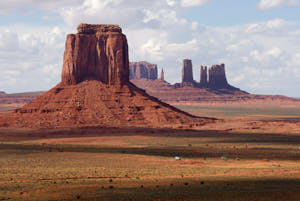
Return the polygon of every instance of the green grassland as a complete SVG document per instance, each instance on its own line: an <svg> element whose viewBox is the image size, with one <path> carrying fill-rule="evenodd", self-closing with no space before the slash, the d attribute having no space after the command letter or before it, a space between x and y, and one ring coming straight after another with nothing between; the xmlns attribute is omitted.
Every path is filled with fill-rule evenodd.
<svg viewBox="0 0 300 201"><path fill-rule="evenodd" d="M0 131L0 200L297 200L300 196L300 135L229 133L218 131L201 131L150 129L136 129L132 128L124 129L87 128L78 130L22 132ZM175 160L175 156L179 156L182 160Z"/></svg>
<svg viewBox="0 0 300 201"><path fill-rule="evenodd" d="M247 106L243 105L237 106L197 106L182 105L178 106L175 106L180 109L193 114L196 115L202 116L219 117L246 117L254 119L276 118L280 117L285 118L300 118L300 107L283 107L277 106L255 105L251 105Z"/></svg>

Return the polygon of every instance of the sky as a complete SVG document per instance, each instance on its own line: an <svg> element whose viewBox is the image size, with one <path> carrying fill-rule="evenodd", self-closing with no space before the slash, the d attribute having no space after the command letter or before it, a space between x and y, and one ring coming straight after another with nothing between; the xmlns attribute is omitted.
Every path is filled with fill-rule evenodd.
<svg viewBox="0 0 300 201"><path fill-rule="evenodd" d="M169 83L181 82L181 68L183 59L193 59L194 79L200 81L200 65L208 65L225 63L226 72L229 83L248 92L258 94L278 94L300 98L300 0L154 0L8 0L0 0L0 90L9 93L48 90L60 82L60 75L62 66L65 41L67 33L76 33L76 27L81 23L110 24L119 24L128 38L130 61L147 61L158 65L159 70L163 67L165 74L165 78Z"/></svg>

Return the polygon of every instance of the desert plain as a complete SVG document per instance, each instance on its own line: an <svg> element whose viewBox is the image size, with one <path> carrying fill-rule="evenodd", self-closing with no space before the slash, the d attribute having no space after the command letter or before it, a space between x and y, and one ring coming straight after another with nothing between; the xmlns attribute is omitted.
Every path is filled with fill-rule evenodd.
<svg viewBox="0 0 300 201"><path fill-rule="evenodd" d="M89 127L77 129L43 129L39 130L19 129L1 129L0 134L0 200L7 200L299 200L300 194L300 120L300 111L297 105L281 106L261 106L245 104L234 105L230 107L223 104L215 105L184 104L177 107L193 114L203 116L219 117L214 123L210 123L198 129L169 129L100 127Z"/></svg>

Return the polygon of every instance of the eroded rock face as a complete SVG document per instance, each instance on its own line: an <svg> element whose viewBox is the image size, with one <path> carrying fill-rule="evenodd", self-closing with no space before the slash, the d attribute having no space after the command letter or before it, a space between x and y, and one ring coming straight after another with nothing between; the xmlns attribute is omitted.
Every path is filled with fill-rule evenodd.
<svg viewBox="0 0 300 201"><path fill-rule="evenodd" d="M207 87L208 83L207 68L207 66L202 66L201 64L200 71L200 87Z"/></svg>
<svg viewBox="0 0 300 201"><path fill-rule="evenodd" d="M126 36L122 32L121 28L117 25L100 25L80 24L77 29L79 33L75 34L69 34L66 41L63 66L61 78L62 84L69 85L77 84L85 80L97 80L110 85L122 85L128 82L129 69L128 68L128 48Z"/></svg>
<svg viewBox="0 0 300 201"><path fill-rule="evenodd" d="M193 77L193 72L192 61L188 59L184 59L183 61L182 72L182 83L192 83L194 82Z"/></svg>
<svg viewBox="0 0 300 201"><path fill-rule="evenodd" d="M44 93L33 101L10 113L0 114L0 127L23 128L36 128L40 129L49 128L67 128L95 126L118 127L126 127L189 128L202 125L213 120L205 118L197 118L174 107L160 101L156 98L150 96L143 90L138 88L129 81L129 73L128 50L126 36L122 34L121 29L115 25L94 25L83 24L79 25L77 34L71 34L67 36L66 46L62 76L62 82L50 90ZM157 71L150 71L149 77L157 76ZM168 84L164 82L159 82L165 85Z"/></svg>
<svg viewBox="0 0 300 201"><path fill-rule="evenodd" d="M157 65L155 64L151 64L147 62L142 61L140 62L130 62L129 67L130 74L129 79L141 79L143 78L150 79L154 80L158 78Z"/></svg>
<svg viewBox="0 0 300 201"><path fill-rule="evenodd" d="M215 89L228 88L228 84L225 73L225 65L223 64L219 64L221 65L214 65L209 68L209 79L208 86L211 88Z"/></svg>

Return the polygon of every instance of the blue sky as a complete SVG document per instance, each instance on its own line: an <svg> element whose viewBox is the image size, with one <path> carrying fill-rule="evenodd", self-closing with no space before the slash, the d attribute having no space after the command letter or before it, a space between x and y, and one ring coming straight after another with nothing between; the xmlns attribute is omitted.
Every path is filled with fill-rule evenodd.
<svg viewBox="0 0 300 201"><path fill-rule="evenodd" d="M209 65L225 62L228 81L235 86L252 93L263 94L280 94L299 97L300 91L300 78L300 0L155 0L51 0L9 0L1 3L0 10L0 91L5 91L10 93L37 90L48 90L60 81L60 73L62 65L64 46L66 34L76 32L76 27L80 22L95 23L107 23L120 24L128 38L131 61L144 60L158 64L159 68L164 68L166 79L172 83L180 81L181 63L183 59L188 58L193 60L195 80L199 80L199 68L200 64Z"/></svg>
<svg viewBox="0 0 300 201"><path fill-rule="evenodd" d="M256 8L259 2L258 0L212 0L211 2L204 5L200 7L194 7L188 10L187 17L192 20L198 21L199 23L214 26L231 26L260 21L273 20L271 19L278 18L294 21L300 21L300 5L288 6L283 6L279 8L270 9L262 11Z"/></svg>

